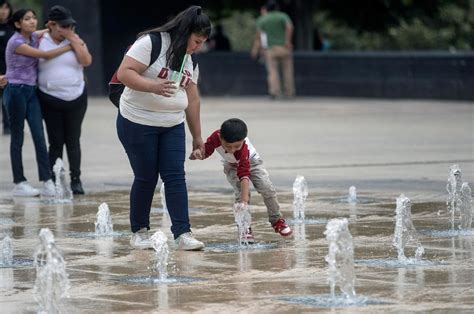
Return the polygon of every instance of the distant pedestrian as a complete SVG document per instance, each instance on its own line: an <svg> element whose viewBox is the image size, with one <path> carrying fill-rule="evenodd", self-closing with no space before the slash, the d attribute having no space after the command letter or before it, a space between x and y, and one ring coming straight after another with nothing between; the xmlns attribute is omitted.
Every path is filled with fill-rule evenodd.
<svg viewBox="0 0 474 314"><path fill-rule="evenodd" d="M211 36L208 42L208 45L209 51L231 51L231 46L230 41L226 34L224 33L223 26L219 24L218 24L215 29L215 33Z"/></svg>
<svg viewBox="0 0 474 314"><path fill-rule="evenodd" d="M0 0L0 80L3 78L6 72L5 53L6 48L8 40L12 36L14 32L14 28L8 23L9 18L11 17L13 12L11 4L6 0ZM10 134L10 128L7 113L5 108L3 104L3 88L6 83L6 79L3 85L0 81L0 104L2 108L2 118L3 134L6 135Z"/></svg>
<svg viewBox="0 0 474 314"><path fill-rule="evenodd" d="M51 170L57 158L63 159L63 150L65 145L67 152L70 170L71 184L71 189L74 194L85 194L80 180L81 170L81 150L80 143L81 127L87 108L87 91L84 79L83 68L89 66L92 62L92 57L85 43L75 32L76 23L69 9L61 6L54 6L49 10L47 26L50 32L45 33L40 42L39 49L45 52L60 47L71 45L73 49L56 58L48 60L40 59L38 66L38 95L41 105L43 115L46 125L49 143L49 158Z"/></svg>
<svg viewBox="0 0 474 314"><path fill-rule="evenodd" d="M9 119L11 132L10 155L14 183L13 196L36 196L41 192L31 186L24 175L22 159L22 149L24 138L24 121L27 120L34 143L39 175L39 180L44 182L42 193L45 196L55 196L55 187L51 177L50 167L43 127L41 110L36 93L38 58L50 59L71 50L71 44L45 52L38 49L39 39L47 30L36 32L37 22L35 11L28 9L20 9L12 15L10 22L16 31L9 40L6 49L6 65L7 69L6 76L8 83L4 92L5 105Z"/></svg>
<svg viewBox="0 0 474 314"><path fill-rule="evenodd" d="M261 30L259 30L258 32L257 30L255 37L251 50L251 57L254 59L258 59L258 61L265 65L266 51L268 47L268 45L267 36L265 32ZM260 20L268 13L265 5L260 8L260 15L256 22L257 26L258 25Z"/></svg>
<svg viewBox="0 0 474 314"><path fill-rule="evenodd" d="M277 4L273 1L270 1L266 4L267 14L258 19L257 24L257 38L261 38L262 31L266 34L268 49L266 51L266 62L268 74L267 78L270 97L275 98L279 98L282 94L280 83L279 67L282 67L285 95L292 98L295 94L292 48L293 24L287 14L278 10Z"/></svg>

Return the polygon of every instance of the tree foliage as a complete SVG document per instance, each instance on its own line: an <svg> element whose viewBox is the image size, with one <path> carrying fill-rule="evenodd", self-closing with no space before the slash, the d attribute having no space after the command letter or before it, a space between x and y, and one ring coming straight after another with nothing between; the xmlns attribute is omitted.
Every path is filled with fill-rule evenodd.
<svg viewBox="0 0 474 314"><path fill-rule="evenodd" d="M314 16L313 20L323 37L331 43L332 49L341 50L472 50L474 46L474 0L467 0L449 1L445 0L421 1L408 0L400 1L369 1L374 5L370 8L367 1L363 0L357 3L367 3L350 14L347 8L338 12L340 2L322 1L320 9Z"/></svg>
<svg viewBox="0 0 474 314"><path fill-rule="evenodd" d="M12 4L14 11L15 11L22 8L26 8L33 9L36 13L38 20L38 27L40 30L43 20L43 14L42 1L40 0L10 0L11 5Z"/></svg>

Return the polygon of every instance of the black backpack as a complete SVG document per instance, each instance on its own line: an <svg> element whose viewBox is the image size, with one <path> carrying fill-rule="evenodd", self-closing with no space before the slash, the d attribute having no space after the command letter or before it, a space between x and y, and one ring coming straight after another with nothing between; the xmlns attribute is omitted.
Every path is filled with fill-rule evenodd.
<svg viewBox="0 0 474 314"><path fill-rule="evenodd" d="M117 70L116 70L108 84L109 88L108 91L108 95L111 102L119 109L120 99L121 95L125 87L123 83L118 80L117 74ZM151 39L152 45L151 55L150 62L148 67L152 65L158 58L161 52L162 44L161 33L149 33Z"/></svg>

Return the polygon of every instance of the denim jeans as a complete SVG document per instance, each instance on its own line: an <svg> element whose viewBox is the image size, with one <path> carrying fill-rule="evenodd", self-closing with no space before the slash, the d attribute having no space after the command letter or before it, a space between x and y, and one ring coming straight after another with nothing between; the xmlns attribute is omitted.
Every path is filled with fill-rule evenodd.
<svg viewBox="0 0 474 314"><path fill-rule="evenodd" d="M132 122L123 117L119 113L117 119L117 130L118 136L128 156L134 175L134 179L130 194L130 220L132 232L136 232L143 227L149 229L150 225L149 219L152 201L159 176L161 176L165 186L166 203L172 223L171 230L175 239L184 233L190 231L190 227L188 211L188 199L184 168L185 154L185 134L184 123L171 127L156 127L143 125Z"/></svg>
<svg viewBox="0 0 474 314"><path fill-rule="evenodd" d="M22 159L22 148L24 140L24 121L27 120L31 133L35 148L39 177L40 182L50 180L51 176L49 161L43 127L41 110L36 93L36 87L22 84L8 84L5 89L4 94L4 103L9 119L11 132L10 153L14 183L19 183L27 180L24 175Z"/></svg>
<svg viewBox="0 0 474 314"><path fill-rule="evenodd" d="M2 118L3 130L9 130L10 128L9 122L8 115L6 111L6 109L4 105L3 98L3 89L0 89L0 102L2 106Z"/></svg>

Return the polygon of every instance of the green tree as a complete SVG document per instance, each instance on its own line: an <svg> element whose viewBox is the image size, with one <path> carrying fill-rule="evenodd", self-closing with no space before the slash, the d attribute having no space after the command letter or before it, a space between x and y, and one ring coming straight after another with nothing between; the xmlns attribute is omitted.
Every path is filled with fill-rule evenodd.
<svg viewBox="0 0 474 314"><path fill-rule="evenodd" d="M340 20L339 15L327 10L322 10L315 14L313 20L320 30L324 38L330 41L332 49L339 50L461 50L472 50L474 46L474 0L464 1L460 0L455 2L449 1L433 1L439 5L428 9L422 7L415 7L415 3L420 4L424 1L416 2L409 0L402 1L387 1L383 2L393 5L387 7L388 11L380 15L392 16L384 25L381 20L378 26L362 24L356 26L354 19L347 21ZM395 2L402 5L399 7L393 7ZM380 20L380 17L374 20Z"/></svg>
<svg viewBox="0 0 474 314"><path fill-rule="evenodd" d="M43 4L41 0L10 0L11 5L12 4L14 11L15 11L22 8L28 8L33 9L36 13L38 21L38 29L44 28L43 27L43 9L42 4Z"/></svg>

